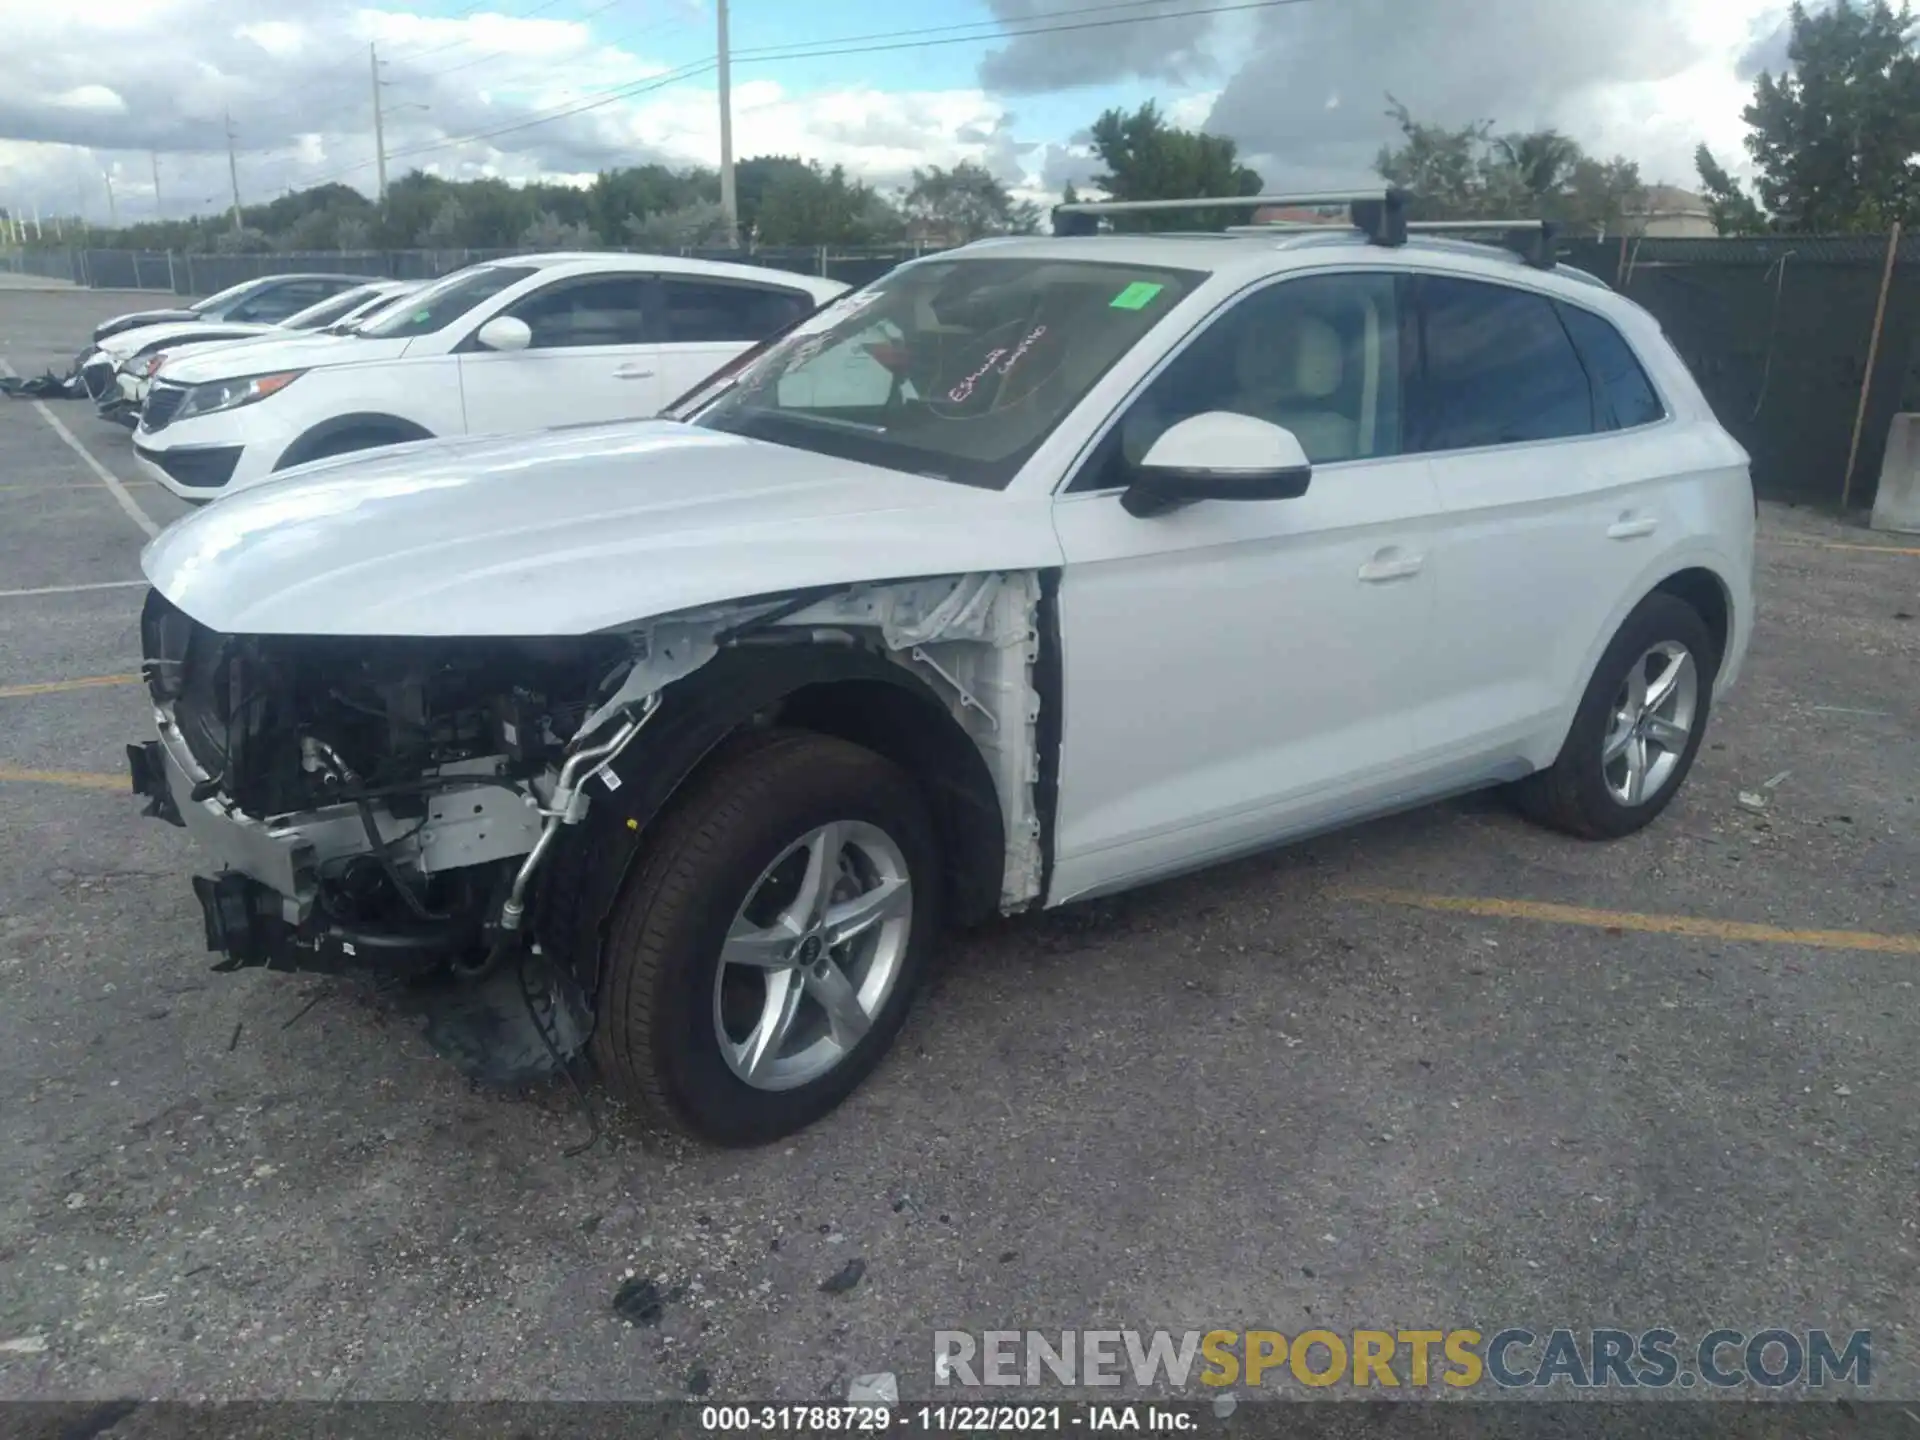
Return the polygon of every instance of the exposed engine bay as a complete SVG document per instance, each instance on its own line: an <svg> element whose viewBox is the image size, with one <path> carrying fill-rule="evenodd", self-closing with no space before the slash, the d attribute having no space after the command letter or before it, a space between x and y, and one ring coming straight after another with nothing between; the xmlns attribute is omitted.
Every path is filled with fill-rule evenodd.
<svg viewBox="0 0 1920 1440"><path fill-rule="evenodd" d="M694 688L745 690L734 681L803 652L829 681L759 705L744 724L791 724L854 661L889 673L969 740L978 812L996 806L998 909L1013 912L1037 900L1043 888L1038 715L1040 576L1017 571L766 598L662 619L621 631L550 640L219 635L152 591L142 619L144 667L161 738L129 748L134 784L151 814L186 827L210 854L214 873L194 880L218 966L416 974L445 969L477 981L526 953L554 955L590 1017L594 962L581 941L597 849L635 844L694 753L742 722ZM692 724L700 706L726 718Z"/></svg>

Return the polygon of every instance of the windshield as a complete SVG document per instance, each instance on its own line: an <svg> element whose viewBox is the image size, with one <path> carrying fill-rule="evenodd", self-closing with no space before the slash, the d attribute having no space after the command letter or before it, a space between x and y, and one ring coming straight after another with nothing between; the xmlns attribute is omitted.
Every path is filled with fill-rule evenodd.
<svg viewBox="0 0 1920 1440"><path fill-rule="evenodd" d="M438 331L484 301L537 272L530 267L486 264L453 273L408 298L408 303L393 308L389 314L360 328L357 333L374 338L407 338Z"/></svg>
<svg viewBox="0 0 1920 1440"><path fill-rule="evenodd" d="M825 308L765 351L692 422L707 428L986 488L1002 488L1086 392L1204 276L1196 272L1111 263L1008 256L914 263Z"/></svg>
<svg viewBox="0 0 1920 1440"><path fill-rule="evenodd" d="M263 281L254 279L228 287L187 307L191 311L204 314L224 308L261 285Z"/></svg>
<svg viewBox="0 0 1920 1440"><path fill-rule="evenodd" d="M423 286L410 285L375 300L358 312L349 314L327 328L327 334L361 334L369 327L395 316L408 307L409 301Z"/></svg>
<svg viewBox="0 0 1920 1440"><path fill-rule="evenodd" d="M303 331L319 329L365 305L381 292L373 284L353 287L314 304L279 322L280 328Z"/></svg>

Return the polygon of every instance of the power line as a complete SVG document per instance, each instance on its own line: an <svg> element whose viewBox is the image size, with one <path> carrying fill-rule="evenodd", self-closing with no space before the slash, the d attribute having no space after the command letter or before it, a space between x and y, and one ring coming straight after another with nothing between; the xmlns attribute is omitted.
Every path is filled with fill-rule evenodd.
<svg viewBox="0 0 1920 1440"><path fill-rule="evenodd" d="M921 27L812 41L794 42L786 46L762 47L734 51L736 58L748 58L776 51L801 50L824 46L855 45L863 42L936 35L963 30L985 30L984 34L964 38L988 40L1017 37L997 28L1004 22L994 19ZM1164 4L1166 0L1104 0L1100 3L1044 11L1009 23L1022 24L1068 16L1131 9L1147 9L1155 5ZM1118 23L1132 23L1159 18L1179 18L1176 14L1130 17ZM1042 30L1019 33L1047 33Z"/></svg>
<svg viewBox="0 0 1920 1440"><path fill-rule="evenodd" d="M756 61L767 60L817 58L923 48L960 43L977 43L1039 35L1109 28L1120 26L1284 7L1309 3L1313 0L1244 0L1240 3L1031 28L1023 30L857 46L850 42L863 37L849 37L848 42L815 42L840 44L842 48L818 51L798 49L769 49L736 53L736 59ZM1085 7L1088 11L1121 8L1118 4ZM1137 4L1140 0L1124 0L1129 4ZM1064 15L1075 11L1050 12Z"/></svg>
<svg viewBox="0 0 1920 1440"><path fill-rule="evenodd" d="M932 34L961 27L951 25L916 31L894 31L807 44L836 46L832 49L769 47L732 53L733 62L757 63L787 59L808 59L928 48L959 43L978 43L1146 23L1279 8L1309 3L1313 0L1239 0L1235 3L1181 10L988 32L866 44L861 41L886 41L889 36ZM509 125L392 151L389 158L430 153L533 128L606 106L717 69L716 59L690 64L642 82L617 87L592 100L523 118ZM1153 0L1111 2L1056 11L1037 18L1135 8ZM372 162L363 162L330 176L328 180L363 169ZM975 27L994 22L972 22Z"/></svg>

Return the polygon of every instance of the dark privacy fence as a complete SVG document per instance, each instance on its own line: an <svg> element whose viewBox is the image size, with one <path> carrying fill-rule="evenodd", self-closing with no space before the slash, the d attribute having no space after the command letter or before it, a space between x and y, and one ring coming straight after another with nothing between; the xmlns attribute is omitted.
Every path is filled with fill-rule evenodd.
<svg viewBox="0 0 1920 1440"><path fill-rule="evenodd" d="M1794 237L1564 241L1563 258L1633 298L1655 315L1692 370L1722 422L1752 454L1755 485L1766 498L1834 506L1840 502L1888 246L1886 236ZM344 252L219 256L95 250L26 250L5 263L38 274L102 288L154 289L199 296L260 275L303 270L427 279L468 264L519 252L503 250ZM1900 242L1850 494L1855 505L1872 500L1891 417L1920 403L1920 238ZM705 258L738 260L863 284L917 253L911 248L866 249L806 247L741 253L722 250L682 251Z"/></svg>
<svg viewBox="0 0 1920 1440"><path fill-rule="evenodd" d="M1767 498L1831 506L1839 505L1872 339L1890 237L1866 236L1580 241L1562 245L1565 261L1596 275L1652 312L1688 364L1721 422L1751 453L1756 488ZM1920 405L1920 239L1902 239L1897 252L1851 487L1852 504L1871 504L1892 416Z"/></svg>

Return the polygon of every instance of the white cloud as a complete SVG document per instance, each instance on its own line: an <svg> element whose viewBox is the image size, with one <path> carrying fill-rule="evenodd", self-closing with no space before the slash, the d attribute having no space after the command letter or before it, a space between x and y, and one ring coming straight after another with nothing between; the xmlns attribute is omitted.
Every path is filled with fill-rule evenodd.
<svg viewBox="0 0 1920 1440"><path fill-rule="evenodd" d="M659 161L677 165L717 163L719 119L709 77L679 79L645 42L609 43L606 22L560 14L432 16L350 0L316 0L285 16L257 0L96 0L80 5L7 4L9 75L0 98L0 200L107 215L102 171L112 173L123 221L153 214L149 148L158 152L168 215L226 205L226 114L238 133L243 200L335 177L370 192L374 177L367 43L380 47L391 175L417 166L448 175L585 180L602 167ZM1460 107L1495 105L1502 125L1559 124L1590 149L1639 159L1648 178L1689 183L1693 145L1705 140L1727 164L1744 164L1739 113L1749 94L1737 66L1778 11L1779 0L1632 0L1643 25L1624 37L1610 19L1578 21L1537 0L1498 0L1506 42L1457 75L1416 44L1437 24L1434 0L1366 0L1427 15L1397 39L1374 32L1342 68L1331 47L1259 48L1255 40L1281 34L1281 11L1221 20L1198 38L1162 21L1154 45L1206 77L1206 87L1167 85L1162 106L1176 125L1218 124L1270 180L1354 181L1385 134L1379 91L1389 86L1440 121L1474 119ZM905 185L913 169L975 159L1026 193L1052 195L1098 169L1071 134L1028 131L1004 96L976 86L892 88L852 83L800 92L761 71L735 86L735 154L792 154L846 169L880 186ZM1285 24L1338 26L1357 0L1287 9ZM1093 51L1129 32L1122 28L1047 39L1048 48ZM531 126L525 121L589 103L652 78L661 87ZM1608 65L1582 65L1578 42L1591 32L1607 37ZM1138 47L1119 50L1126 64L1146 64Z"/></svg>
<svg viewBox="0 0 1920 1440"><path fill-rule="evenodd" d="M127 106L125 100L111 88L95 84L86 84L74 88L52 97L52 104L62 109L89 111L113 114L125 113Z"/></svg>
<svg viewBox="0 0 1920 1440"><path fill-rule="evenodd" d="M251 41L276 59L297 56L306 39L304 29L290 22L271 21L258 24L240 26L235 32L239 37Z"/></svg>

